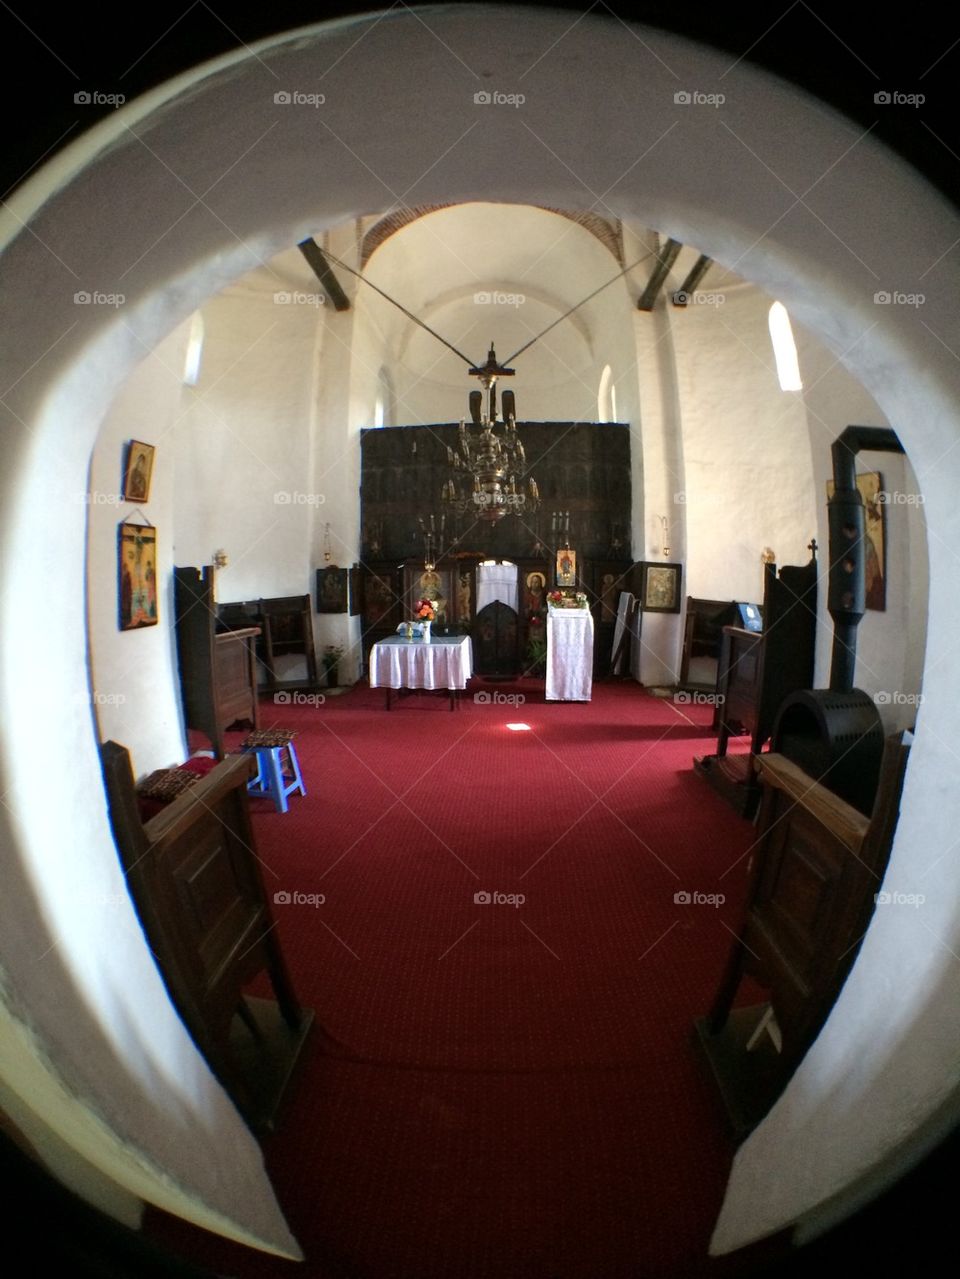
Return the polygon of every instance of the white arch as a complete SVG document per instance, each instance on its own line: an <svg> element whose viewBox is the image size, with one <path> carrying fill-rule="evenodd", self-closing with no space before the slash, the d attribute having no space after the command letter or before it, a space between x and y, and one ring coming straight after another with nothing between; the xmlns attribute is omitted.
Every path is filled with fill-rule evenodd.
<svg viewBox="0 0 960 1279"><path fill-rule="evenodd" d="M143 354L212 293L255 263L349 214L384 205L385 191L414 202L533 196L567 208L590 208L599 191L612 211L696 246L778 296L864 383L895 425L920 475L930 532L929 655L925 701L889 876L909 884L925 851L951 848L960 822L960 802L945 764L957 701L957 669L945 659L960 625L955 589L959 516L950 454L958 439L957 266L948 255L927 279L923 322L909 308L873 306L873 292L918 277L956 238L956 221L947 203L905 165L812 100L741 63L721 115L674 105L675 68L688 83L709 87L728 63L678 38L642 31L658 62L617 23L585 17L574 41L565 15L506 9L499 14L498 75L525 82L525 129L514 112L478 122L474 79L409 13L342 21L228 56L118 111L41 171L15 197L5 218L2 362L7 460L2 479L0 622L4 637L0 753L7 802L1 825L12 852L9 888L0 904L8 1014L0 1027L17 1051L4 1066L6 1082L90 1160L140 1195L268 1246L295 1251L263 1181L257 1151L172 1015L131 917L113 934L78 916L62 885L116 893L118 882L88 708L75 701L84 684L83 507L76 502L100 420L116 387ZM953 954L960 930L960 858L924 861L928 904L923 918L887 912L876 918L833 1016L768 1120L738 1152L715 1246L728 1249L801 1218L887 1161L910 1159L912 1131L949 1106L960 1047ZM484 46L489 17L478 9L425 11L443 46L464 51ZM32 741L39 721L25 670L39 671L57 731L44 737L45 777L57 777L58 804L41 791L24 743ZM275 105L276 87L326 83L325 129L312 109ZM128 300L121 314L71 302L77 287L121 287ZM779 175L795 190L806 190L816 218L792 202L753 155L775 157ZM600 95L584 66L602 66L617 96ZM884 191L872 219L861 219L861 191ZM50 249L70 243L73 280ZM156 160L189 177L197 204ZM530 37L551 54L531 69ZM108 228L98 192L110 190L113 220ZM840 155L845 163L810 189ZM127 129L147 131L149 151ZM130 999L131 982L153 1000ZM57 520L37 521L37 511L55 510Z"/></svg>

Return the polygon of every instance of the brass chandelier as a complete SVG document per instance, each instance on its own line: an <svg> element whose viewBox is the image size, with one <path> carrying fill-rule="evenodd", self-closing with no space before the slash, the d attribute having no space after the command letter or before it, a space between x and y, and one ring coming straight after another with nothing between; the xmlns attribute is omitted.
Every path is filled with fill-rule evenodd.
<svg viewBox="0 0 960 1279"><path fill-rule="evenodd" d="M535 480L528 474L525 453L516 431L515 398L512 391L506 390L502 393L503 431L498 434L496 384L499 377L514 376L514 370L499 365L492 342L486 364L468 369L471 375L478 377L488 394L487 412L483 412L483 393L478 390L470 393L469 400L472 421L477 430L468 432L465 418L460 421L457 449L447 448L451 476L444 484L441 495L444 506L460 515L470 514L493 524L510 514L520 515L534 513L540 506L539 491Z"/></svg>

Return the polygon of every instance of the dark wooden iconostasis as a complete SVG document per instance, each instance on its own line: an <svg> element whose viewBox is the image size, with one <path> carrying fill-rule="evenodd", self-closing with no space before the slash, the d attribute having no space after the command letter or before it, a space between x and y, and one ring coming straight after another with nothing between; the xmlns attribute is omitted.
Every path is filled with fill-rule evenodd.
<svg viewBox="0 0 960 1279"><path fill-rule="evenodd" d="M542 498L539 511L490 523L444 509L439 496L449 476L447 448L457 449L458 424L369 429L361 432L362 614L364 662L372 644L389 634L412 613L413 601L425 595L438 600L437 634L470 632L474 640L476 670L496 676L511 676L537 669L536 655L545 640L546 592L555 585L556 535L552 532L554 511L569 513L570 541L578 556L577 586L589 594L596 627L598 671L608 661L619 594L630 583L631 472L629 428L623 424L527 422L516 427ZM478 619L476 568L482 560L504 560L518 565L518 610L488 606ZM437 559L432 573L425 568L422 518L432 515L437 531Z"/></svg>
<svg viewBox="0 0 960 1279"><path fill-rule="evenodd" d="M473 551L480 558L517 559L551 550L551 517L555 510L569 511L572 542L581 558L630 560L631 464L629 427L623 424L518 422L517 431L526 452L529 474L536 479L542 501L539 513L506 517L493 525L478 520L472 512L459 517L447 512L444 537L439 546L439 559ZM441 492L450 475L447 449L457 450L459 424L370 428L361 432L361 518L363 530L362 560L389 560L395 563L423 557L423 539L418 517L442 514Z"/></svg>

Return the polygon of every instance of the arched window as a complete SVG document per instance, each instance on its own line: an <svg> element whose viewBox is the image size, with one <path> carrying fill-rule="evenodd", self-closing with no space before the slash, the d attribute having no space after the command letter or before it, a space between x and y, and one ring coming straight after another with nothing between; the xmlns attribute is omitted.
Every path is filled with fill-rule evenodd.
<svg viewBox="0 0 960 1279"><path fill-rule="evenodd" d="M393 383L389 369L385 365L381 365L378 375L378 386L374 409L374 427L380 427L395 424L395 403Z"/></svg>
<svg viewBox="0 0 960 1279"><path fill-rule="evenodd" d="M784 306L778 302L774 302L770 309L768 323L775 356L779 381L782 391L801 391L803 387L799 369L797 351L788 314Z"/></svg>
<svg viewBox="0 0 960 1279"><path fill-rule="evenodd" d="M182 379L184 384L190 386L196 386L199 375L205 332L202 314L198 311L192 316Z"/></svg>
<svg viewBox="0 0 960 1279"><path fill-rule="evenodd" d="M598 394L597 422L603 422L616 421L615 394L611 367L608 363L604 368L601 375Z"/></svg>

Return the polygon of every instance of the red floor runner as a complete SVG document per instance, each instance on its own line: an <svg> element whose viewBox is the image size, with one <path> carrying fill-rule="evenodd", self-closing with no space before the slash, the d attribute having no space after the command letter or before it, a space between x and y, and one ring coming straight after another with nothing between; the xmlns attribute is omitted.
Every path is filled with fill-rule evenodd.
<svg viewBox="0 0 960 1279"><path fill-rule="evenodd" d="M318 1028L279 1129L264 1145L278 1197L308 1258L300 1267L237 1247L153 1213L149 1232L224 1275L368 1279L597 1279L718 1275L731 1269L705 1256L732 1156L717 1099L692 1041L692 1021L708 1009L741 912L752 831L692 770L692 755L710 750L709 707L675 705L627 683L597 684L590 704L546 704L541 682L501 684L501 698L478 704L468 694L455 714L440 695L411 695L386 714L381 693L358 687L319 706L263 704L262 724L292 727L308 792L281 815L264 799L251 802L268 892L290 895L275 906L280 938L301 1001L316 1011ZM297 901L296 894L324 896L320 906ZM721 894L722 904L682 899Z"/></svg>

